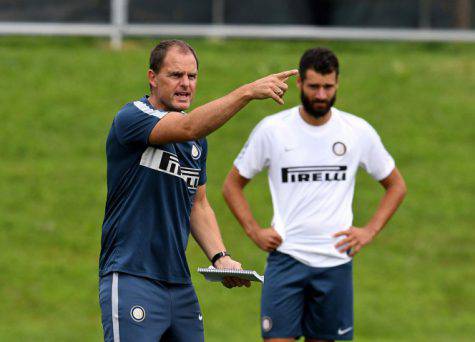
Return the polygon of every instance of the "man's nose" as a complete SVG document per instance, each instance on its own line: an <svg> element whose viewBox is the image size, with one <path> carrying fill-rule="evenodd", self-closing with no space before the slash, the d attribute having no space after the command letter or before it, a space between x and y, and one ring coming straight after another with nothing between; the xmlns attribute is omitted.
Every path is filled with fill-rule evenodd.
<svg viewBox="0 0 475 342"><path fill-rule="evenodd" d="M325 91L323 87L318 87L315 96L318 99L326 99L327 96Z"/></svg>
<svg viewBox="0 0 475 342"><path fill-rule="evenodd" d="M186 75L184 75L181 79L180 86L183 88L187 89L190 85L190 81L188 76Z"/></svg>

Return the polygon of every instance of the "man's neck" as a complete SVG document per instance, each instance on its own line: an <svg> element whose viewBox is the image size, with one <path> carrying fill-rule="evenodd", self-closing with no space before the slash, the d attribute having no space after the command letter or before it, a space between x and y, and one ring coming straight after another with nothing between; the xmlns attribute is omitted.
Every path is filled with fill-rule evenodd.
<svg viewBox="0 0 475 342"><path fill-rule="evenodd" d="M332 113L331 114L331 109L326 113L323 116L316 118L310 114L306 111L305 110L303 106L299 106L299 111L300 115L304 121L310 125L316 126L320 126L325 124L330 120Z"/></svg>
<svg viewBox="0 0 475 342"><path fill-rule="evenodd" d="M147 98L149 102L154 108L154 109L161 110L166 110L166 109L163 103L160 102L156 97L152 94L147 97Z"/></svg>

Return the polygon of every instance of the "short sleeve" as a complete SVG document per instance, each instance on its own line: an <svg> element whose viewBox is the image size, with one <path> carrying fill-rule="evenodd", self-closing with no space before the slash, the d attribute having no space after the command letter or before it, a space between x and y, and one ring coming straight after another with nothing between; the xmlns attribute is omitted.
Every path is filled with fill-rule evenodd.
<svg viewBox="0 0 475 342"><path fill-rule="evenodd" d="M391 173L395 166L395 161L385 148L377 132L368 123L367 125L362 140L363 144L362 153L360 160L360 166L366 170L373 178L379 181L387 177Z"/></svg>
<svg viewBox="0 0 475 342"><path fill-rule="evenodd" d="M151 132L160 119L165 113L157 111L155 115L144 112L138 109L135 110L124 108L117 115L114 121L114 124L117 137L120 143L124 145L134 145L147 146ZM157 113L163 114L161 116Z"/></svg>
<svg viewBox="0 0 475 342"><path fill-rule="evenodd" d="M261 172L264 168L268 168L270 164L270 143L268 127L264 122L260 122L255 128L234 162L234 166L238 169L240 175L248 179L253 178L257 173Z"/></svg>
<svg viewBox="0 0 475 342"><path fill-rule="evenodd" d="M199 183L198 183L200 186L205 184L207 182L206 165L208 148L207 147L207 140L202 138L201 143L202 152L201 161L201 169L200 174Z"/></svg>

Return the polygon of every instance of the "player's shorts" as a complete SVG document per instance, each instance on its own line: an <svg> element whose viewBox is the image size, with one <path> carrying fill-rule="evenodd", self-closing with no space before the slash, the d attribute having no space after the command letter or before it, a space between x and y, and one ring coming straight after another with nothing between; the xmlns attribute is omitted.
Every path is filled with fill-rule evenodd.
<svg viewBox="0 0 475 342"><path fill-rule="evenodd" d="M261 326L263 338L297 338L301 336L308 338L334 340L353 340L353 297L352 274L352 262L333 267L321 268L310 267L296 260L289 255L278 252L271 252L268 258L261 300Z"/></svg>
<svg viewBox="0 0 475 342"><path fill-rule="evenodd" d="M105 341L122 342L168 341L185 342L204 342L203 319L197 297L192 285L164 283L147 278L139 277L123 273L112 273L100 278L99 285L99 296L102 315L102 322Z"/></svg>

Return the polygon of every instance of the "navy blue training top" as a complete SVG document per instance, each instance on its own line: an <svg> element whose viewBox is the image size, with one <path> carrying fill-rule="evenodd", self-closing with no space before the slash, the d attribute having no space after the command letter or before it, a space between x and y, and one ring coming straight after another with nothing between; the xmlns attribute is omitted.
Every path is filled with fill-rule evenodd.
<svg viewBox="0 0 475 342"><path fill-rule="evenodd" d="M118 113L114 119L107 140L106 148L107 160L107 199L102 230L101 251L99 265L99 275L104 276L111 272L122 272L168 282L187 284L191 283L190 274L185 255L190 229L190 213L197 187L206 183L206 167L207 145L206 139L152 146L148 142L149 135L156 124L167 113L153 109L146 96L137 101L126 104Z"/></svg>

